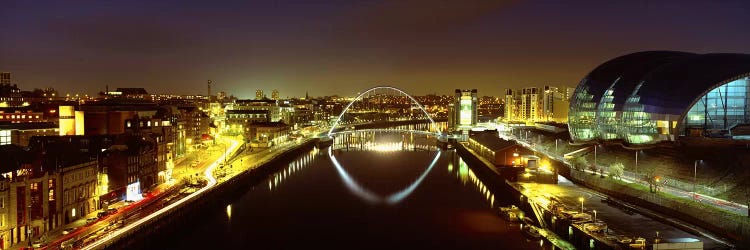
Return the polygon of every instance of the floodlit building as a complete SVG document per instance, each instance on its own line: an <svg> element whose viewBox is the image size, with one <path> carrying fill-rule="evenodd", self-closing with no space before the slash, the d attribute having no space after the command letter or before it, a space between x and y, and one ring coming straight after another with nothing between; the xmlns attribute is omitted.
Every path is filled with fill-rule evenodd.
<svg viewBox="0 0 750 250"><path fill-rule="evenodd" d="M11 73L9 72L0 72L0 84L10 84L11 82Z"/></svg>
<svg viewBox="0 0 750 250"><path fill-rule="evenodd" d="M539 120L540 116L540 101L541 97L538 88L533 87L522 89L520 98L519 119L527 121L535 121Z"/></svg>
<svg viewBox="0 0 750 250"><path fill-rule="evenodd" d="M738 140L747 139L750 135L750 77L750 54L699 54L671 51L646 51L629 54L612 59L597 67L581 80L570 100L569 111L569 130L573 141L577 143L586 143L600 141L620 141L624 144L632 146L645 145L668 141L681 141L689 138L693 139L718 138L726 140Z"/></svg>
<svg viewBox="0 0 750 250"><path fill-rule="evenodd" d="M477 91L476 89L464 90L456 89L454 102L452 107L451 122L450 126L456 130L468 130L477 124L477 112L478 102Z"/></svg>
<svg viewBox="0 0 750 250"><path fill-rule="evenodd" d="M31 137L36 136L58 135L58 126L50 122L38 122L16 123L4 123L0 122L0 145L15 144L23 147L28 146Z"/></svg>
<svg viewBox="0 0 750 250"><path fill-rule="evenodd" d="M545 86L543 88L531 87L520 89L505 89L504 103L505 103L503 120L507 122L513 121L530 122L566 122L569 105L565 93L560 90L564 88Z"/></svg>
<svg viewBox="0 0 750 250"><path fill-rule="evenodd" d="M504 119L507 121L514 121L518 119L518 104L519 102L517 92L512 89L505 89L504 104Z"/></svg>
<svg viewBox="0 0 750 250"><path fill-rule="evenodd" d="M467 146L492 163L497 166L511 166L520 165L520 153L523 148L514 141L505 140L498 137L496 133L478 133L469 137L469 142Z"/></svg>

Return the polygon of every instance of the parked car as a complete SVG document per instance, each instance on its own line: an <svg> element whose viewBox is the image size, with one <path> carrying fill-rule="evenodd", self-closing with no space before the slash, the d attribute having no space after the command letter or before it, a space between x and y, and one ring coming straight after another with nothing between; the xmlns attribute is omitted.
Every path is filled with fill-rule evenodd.
<svg viewBox="0 0 750 250"><path fill-rule="evenodd" d="M77 229L78 228L72 227L68 228L65 228L62 232L62 234L66 235L70 233L71 233Z"/></svg>
<svg viewBox="0 0 750 250"><path fill-rule="evenodd" d="M32 243L32 247L37 248L43 247L47 245L46 242L40 241L42 240L36 240L38 241L33 241Z"/></svg>

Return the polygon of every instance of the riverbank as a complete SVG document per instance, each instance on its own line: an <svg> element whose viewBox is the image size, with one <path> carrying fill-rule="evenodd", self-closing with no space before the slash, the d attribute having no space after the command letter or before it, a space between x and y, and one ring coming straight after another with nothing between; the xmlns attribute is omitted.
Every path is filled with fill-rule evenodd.
<svg viewBox="0 0 750 250"><path fill-rule="evenodd" d="M232 178L218 184L200 195L154 218L147 223L132 229L129 233L106 245L107 249L132 249L143 248L162 237L170 234L186 225L191 219L200 218L206 212L222 206L243 193L279 169L284 166L283 162L290 160L308 151L314 147L316 142L314 139L309 139L291 147L290 149L265 155L256 161L247 163L256 166L237 174Z"/></svg>
<svg viewBox="0 0 750 250"><path fill-rule="evenodd" d="M467 164L471 170L477 173L477 176L484 180L485 185L502 199L519 201L516 205L522 209L527 214L534 214L528 203L517 199L521 193L506 182L502 175L500 170L494 167L494 165L459 142L455 147L457 153ZM577 247L558 235L555 232L542 228L540 232L545 238L557 248L562 249L577 249ZM538 220L543 221L543 218L537 218ZM579 247L588 247L588 245L584 246L582 245Z"/></svg>
<svg viewBox="0 0 750 250"><path fill-rule="evenodd" d="M507 183L509 192L522 197L518 206L524 210L527 214L536 216L540 223L547 223L556 234L567 236L562 238L568 240L578 248L588 248L594 245L598 249L616 249L623 246L618 241L625 235L635 238L642 236L648 238L654 238L653 228L661 228L663 237L688 237L692 234L701 234L693 230L689 230L655 218L659 214L653 213L649 214L643 209L638 210L639 214L632 215L632 212L615 208L606 203L597 201L606 196L588 191L565 180L568 184L555 185L551 184L537 184L545 186L543 192L537 192L540 187L529 189L521 187L515 183ZM599 218L611 223L612 232L605 234L601 232L590 232L574 225L572 221L565 221L550 208L559 206L541 206L537 205L535 210L532 200L539 198L543 200L554 200L567 210L578 211L582 208L578 199L582 194L594 197L587 197L587 212L589 216L593 215L592 209L600 212ZM492 179L500 182L492 184L496 186L500 183L506 184L505 180L499 180L497 173L491 171L494 167L467 148L459 144L456 149L466 161L478 172L485 175L496 175ZM708 247L724 249L731 247L722 247L723 243L711 243L716 241L704 237L700 237L705 241L709 242ZM574 209L577 203L580 209ZM569 174L570 170L562 171ZM544 202L536 202L540 204L547 204Z"/></svg>

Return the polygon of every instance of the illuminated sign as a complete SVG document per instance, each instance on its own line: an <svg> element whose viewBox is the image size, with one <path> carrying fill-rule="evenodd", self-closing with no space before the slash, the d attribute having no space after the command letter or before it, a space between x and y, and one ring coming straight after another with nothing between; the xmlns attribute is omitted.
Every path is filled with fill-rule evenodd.
<svg viewBox="0 0 750 250"><path fill-rule="evenodd" d="M127 187L126 192L126 200L130 200L132 201L139 200L143 198L140 191L140 182L136 182L131 184L130 183Z"/></svg>
<svg viewBox="0 0 750 250"><path fill-rule="evenodd" d="M460 101L460 115L459 119L460 125L471 125L472 123L472 102L471 97L462 97Z"/></svg>

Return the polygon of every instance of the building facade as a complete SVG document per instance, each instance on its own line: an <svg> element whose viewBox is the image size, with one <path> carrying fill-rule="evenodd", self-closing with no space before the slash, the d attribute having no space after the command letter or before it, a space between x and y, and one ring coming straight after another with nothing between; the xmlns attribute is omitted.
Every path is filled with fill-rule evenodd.
<svg viewBox="0 0 750 250"><path fill-rule="evenodd" d="M60 202L62 206L63 224L67 224L96 211L99 207L99 195L97 191L98 177L98 161L95 159L81 163L60 168L58 180L49 184L50 190L54 190L55 185L62 188L62 198Z"/></svg>
<svg viewBox="0 0 750 250"><path fill-rule="evenodd" d="M581 80L570 100L569 113L569 130L574 143L591 143L599 141L619 141L630 146L647 145L663 142L678 141L682 138L706 138L732 140L743 140L750 136L745 132L750 123L750 54L698 54L670 51L646 51L621 56L606 62L596 68Z"/></svg>
<svg viewBox="0 0 750 250"><path fill-rule="evenodd" d="M478 116L478 98L476 89L468 89L466 90L456 89L453 102L450 122L449 126L454 130L459 130L468 131L477 124Z"/></svg>

